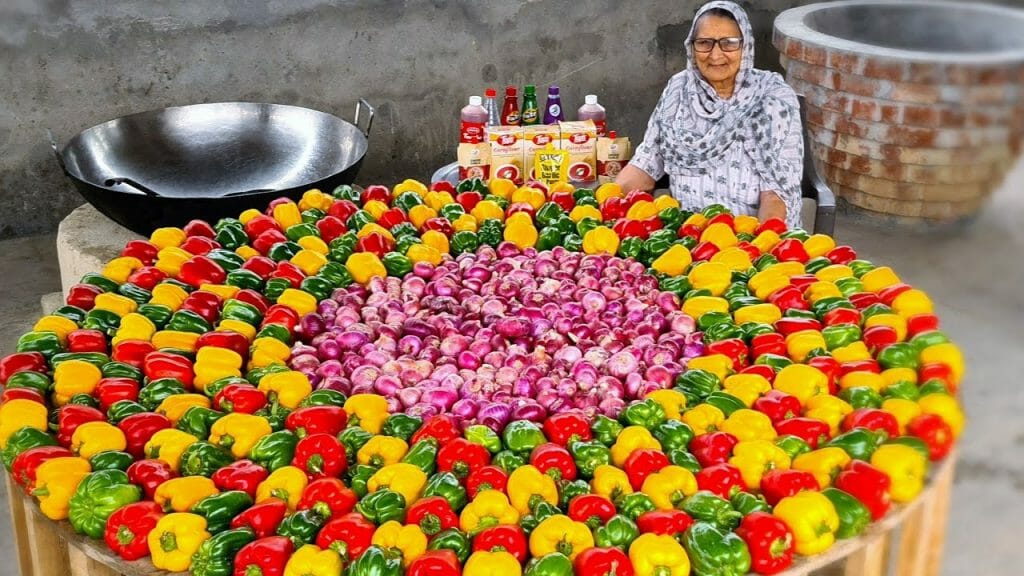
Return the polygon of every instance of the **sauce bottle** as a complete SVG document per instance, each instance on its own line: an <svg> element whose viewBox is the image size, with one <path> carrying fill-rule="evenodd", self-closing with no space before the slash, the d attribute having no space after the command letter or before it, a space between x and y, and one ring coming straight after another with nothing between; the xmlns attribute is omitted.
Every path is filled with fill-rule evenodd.
<svg viewBox="0 0 1024 576"><path fill-rule="evenodd" d="M597 132L598 137L605 137L607 129L606 112L604 107L598 104L597 95L585 95L585 104L578 109L578 120L583 121L590 120L594 122Z"/></svg>
<svg viewBox="0 0 1024 576"><path fill-rule="evenodd" d="M496 101L496 90L492 88L487 88L485 92L484 108L487 110L488 116L487 126L497 126L501 124L499 111Z"/></svg>
<svg viewBox="0 0 1024 576"><path fill-rule="evenodd" d="M549 86L544 118L544 124L549 125L557 124L565 120L560 100L560 92L558 86Z"/></svg>
<svg viewBox="0 0 1024 576"><path fill-rule="evenodd" d="M470 96L468 105L461 109L460 143L478 144L484 142L485 138L485 129L488 119L487 109L483 108L480 96Z"/></svg>
<svg viewBox="0 0 1024 576"><path fill-rule="evenodd" d="M513 86L507 86L501 117L501 124L508 126L519 126L521 122L517 93L517 89Z"/></svg>
<svg viewBox="0 0 1024 576"><path fill-rule="evenodd" d="M526 126L539 124L540 118L535 85L526 85L524 91L524 95L522 111L522 125Z"/></svg>

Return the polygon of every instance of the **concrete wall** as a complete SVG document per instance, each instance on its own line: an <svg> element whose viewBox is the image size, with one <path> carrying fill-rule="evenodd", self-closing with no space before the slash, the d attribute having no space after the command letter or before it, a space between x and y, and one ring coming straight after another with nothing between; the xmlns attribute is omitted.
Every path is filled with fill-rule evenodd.
<svg viewBox="0 0 1024 576"><path fill-rule="evenodd" d="M3 0L0 4L0 220L0 237L50 230L82 200L58 168L46 142L46 127L63 143L82 129L132 112L193 103L238 100L285 103L325 110L351 120L356 99L365 97L378 108L368 155L358 182L394 183L408 177L427 178L434 168L454 159L458 111L469 94L480 94L485 86L561 84L567 109L575 110L585 93L596 93L609 111L611 127L638 139L667 78L683 66L682 43L699 0L462 0L380 0L249 2L242 0L175 1L171 0ZM797 0L744 1L758 34L758 66L778 68L778 60L769 43L773 19L779 10L808 2Z"/></svg>

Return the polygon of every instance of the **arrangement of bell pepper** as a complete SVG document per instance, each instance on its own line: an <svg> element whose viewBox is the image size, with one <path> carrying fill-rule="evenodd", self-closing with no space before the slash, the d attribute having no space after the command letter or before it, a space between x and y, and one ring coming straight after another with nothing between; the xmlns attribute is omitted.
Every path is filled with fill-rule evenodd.
<svg viewBox="0 0 1024 576"><path fill-rule="evenodd" d="M284 198L213 225L197 220L129 243L120 257L71 288L64 307L41 319L0 362L0 455L16 483L38 500L44 514L106 544L127 561L149 556L156 568L200 574L496 574L769 574L785 570L797 555L821 554L837 539L851 538L922 491L930 464L947 456L965 421L956 397L965 370L962 355L941 330L927 295L827 237L732 215L719 206L688 212L674 201L605 185L595 191L476 181L430 187L408 180L396 186L306 192L298 203ZM514 421L497 430L445 416L391 414L383 397L313 389L306 375L287 366L301 318L337 290L378 277L417 274L421 262L430 264L504 242L538 250L565 249L633 258L647 265L661 290L674 293L703 334L704 350L675 381L626 406L616 418L565 412L540 422Z"/></svg>

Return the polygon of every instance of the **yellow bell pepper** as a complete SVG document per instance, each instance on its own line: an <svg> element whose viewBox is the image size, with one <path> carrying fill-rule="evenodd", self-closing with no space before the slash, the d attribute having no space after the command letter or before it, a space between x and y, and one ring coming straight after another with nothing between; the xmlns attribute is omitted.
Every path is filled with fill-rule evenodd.
<svg viewBox="0 0 1024 576"><path fill-rule="evenodd" d="M650 201L642 200L631 205L627 211L626 215L626 219L631 220L645 220L657 216L658 210L654 203Z"/></svg>
<svg viewBox="0 0 1024 576"><path fill-rule="evenodd" d="M488 552L484 551L475 551L467 560L462 571L462 576L522 576L522 568L517 558L507 551Z"/></svg>
<svg viewBox="0 0 1024 576"><path fill-rule="evenodd" d="M693 214L683 222L683 226L692 225L699 229L703 229L707 223L708 220L702 213L698 212Z"/></svg>
<svg viewBox="0 0 1024 576"><path fill-rule="evenodd" d="M825 298L830 298L841 297L842 293L834 283L826 281L817 281L808 286L804 292L805 297L813 304Z"/></svg>
<svg viewBox="0 0 1024 576"><path fill-rule="evenodd" d="M834 282L840 279L849 278L855 276L852 270L849 266L838 264L833 264L819 270L815 273L815 277L822 281Z"/></svg>
<svg viewBox="0 0 1024 576"><path fill-rule="evenodd" d="M247 323L240 320L230 319L224 319L219 322L216 327L216 330L221 331L235 332L244 336L247 340L252 341L255 337L257 333L256 328L250 324Z"/></svg>
<svg viewBox="0 0 1024 576"><path fill-rule="evenodd" d="M205 391L206 386L219 379L227 377L240 377L244 360L236 351L212 346L207 346L197 352L194 368L195 374L194 385L200 391Z"/></svg>
<svg viewBox="0 0 1024 576"><path fill-rule="evenodd" d="M259 416L237 412L233 412L225 415L212 424L210 431L209 442L222 447L229 449L236 459L246 458L252 447L263 437L271 433L272 429L267 420Z"/></svg>
<svg viewBox="0 0 1024 576"><path fill-rule="evenodd" d="M829 436L834 436L839 433L841 424L844 416L839 412L833 409L825 408L812 409L806 410L803 416L825 422L829 427Z"/></svg>
<svg viewBox="0 0 1024 576"><path fill-rule="evenodd" d="M519 187L512 195L510 203L527 203L535 210L539 209L545 202L546 198L543 192L533 187Z"/></svg>
<svg viewBox="0 0 1024 576"><path fill-rule="evenodd" d="M160 283L153 288L150 303L166 306L173 311L177 311L188 295L184 289L176 285L168 283Z"/></svg>
<svg viewBox="0 0 1024 576"><path fill-rule="evenodd" d="M372 536L371 544L381 547L388 551L396 551L402 555L403 566L407 567L415 560L424 554L427 550L428 540L426 536L418 525L403 525L397 521L391 520L379 526Z"/></svg>
<svg viewBox="0 0 1024 576"><path fill-rule="evenodd" d="M734 446L733 455L729 460L730 464L740 469L743 479L747 486L753 489L758 488L764 474L774 469L787 470L791 467L791 460L787 453L770 441L761 439L757 440L741 441Z"/></svg>
<svg viewBox="0 0 1024 576"><path fill-rule="evenodd" d="M235 253L240 256L245 260L249 260L253 258L261 255L259 252L250 246L246 245L242 245L235 249Z"/></svg>
<svg viewBox="0 0 1024 576"><path fill-rule="evenodd" d="M689 316L695 319L699 319L704 314L708 312L729 312L729 302L725 299L720 297L706 296L695 296L685 300L683 304L682 311Z"/></svg>
<svg viewBox="0 0 1024 576"><path fill-rule="evenodd" d="M454 232L465 231L476 232L478 228L477 219L470 214L461 214L452 224Z"/></svg>
<svg viewBox="0 0 1024 576"><path fill-rule="evenodd" d="M660 389L648 393L644 398L653 400L659 404L664 411L667 418L673 420L679 420L686 407L686 396L677 390L671 389Z"/></svg>
<svg viewBox="0 0 1024 576"><path fill-rule="evenodd" d="M838 397L827 394L819 394L808 399L804 406L807 412L818 410L837 412L842 417L844 417L852 412L853 408L850 404Z"/></svg>
<svg viewBox="0 0 1024 576"><path fill-rule="evenodd" d="M530 223L517 222L508 224L505 228L503 234L504 240L511 242L521 249L523 249L535 246L539 236L538 232L534 226Z"/></svg>
<svg viewBox="0 0 1024 576"><path fill-rule="evenodd" d="M143 447L147 458L158 459L168 464L173 471L178 471L182 453L192 444L199 441L195 436L174 428L168 428L157 431Z"/></svg>
<svg viewBox="0 0 1024 576"><path fill-rule="evenodd" d="M587 205L576 205L570 212L569 217L573 222L578 223L585 218L592 218L598 221L603 221L603 218L599 209L595 207Z"/></svg>
<svg viewBox="0 0 1024 576"><path fill-rule="evenodd" d="M466 534L474 535L485 529L500 525L516 525L520 517L519 512L511 505L507 496L502 492L495 490L484 490L479 492L475 498L463 508L459 517L460 527Z"/></svg>
<svg viewBox="0 0 1024 576"><path fill-rule="evenodd" d="M285 202L274 207L272 211L272 216L284 231L290 227L302 223L301 213L297 205L293 202Z"/></svg>
<svg viewBox="0 0 1024 576"><path fill-rule="evenodd" d="M105 266L101 274L105 277L120 283L125 283L132 273L143 267L143 264L138 258L121 256L110 260Z"/></svg>
<svg viewBox="0 0 1024 576"><path fill-rule="evenodd" d="M283 576L341 576L344 569L344 563L340 555L335 550L329 549L324 550L313 544L306 544L293 553L288 559L285 567Z"/></svg>
<svg viewBox="0 0 1024 576"><path fill-rule="evenodd" d="M300 269L304 273L308 276L314 276L327 262L327 257L323 254L312 250L304 249L299 251L291 258L290 262Z"/></svg>
<svg viewBox="0 0 1024 576"><path fill-rule="evenodd" d="M445 191L431 191L426 194L424 200L427 206L434 210L439 211L443 206L455 203L456 201L451 194Z"/></svg>
<svg viewBox="0 0 1024 576"><path fill-rule="evenodd" d="M809 257L812 258L823 256L835 248L836 246L835 240L830 236L823 234L814 234L803 242L803 246Z"/></svg>
<svg viewBox="0 0 1024 576"><path fill-rule="evenodd" d="M828 377L818 368L804 364L790 364L779 371L773 382L773 387L777 390L795 396L800 402L804 406L811 397L828 392Z"/></svg>
<svg viewBox="0 0 1024 576"><path fill-rule="evenodd" d="M32 487L32 494L39 502L41 512L48 518L52 520L62 520L68 517L70 499L77 489L79 484L91 471L91 467L87 459L78 457L69 456L50 459L38 466L34 485Z"/></svg>
<svg viewBox="0 0 1024 576"><path fill-rule="evenodd" d="M872 355L863 341L855 341L845 346L837 348L831 351L832 357L841 364L845 363L871 359Z"/></svg>
<svg viewBox="0 0 1024 576"><path fill-rule="evenodd" d="M733 362L729 357L723 354L712 354L690 359L687 364L687 369L701 369L715 374L720 380L724 381L733 371Z"/></svg>
<svg viewBox="0 0 1024 576"><path fill-rule="evenodd" d="M684 246L680 244L674 244L651 264L651 268L657 271L670 276L677 276L686 272L692 262L692 256L689 250Z"/></svg>
<svg viewBox="0 0 1024 576"><path fill-rule="evenodd" d="M523 212L517 212L510 215L508 215L505 222L506 226L510 226L514 224L532 224L533 220L531 216L527 213Z"/></svg>
<svg viewBox="0 0 1024 576"><path fill-rule="evenodd" d="M395 198L406 192L413 192L422 197L423 196L428 193L428 187L419 181L414 179L407 179L396 185L392 191L392 197Z"/></svg>
<svg viewBox="0 0 1024 576"><path fill-rule="evenodd" d="M760 223L757 217L745 215L739 215L734 217L734 227L737 233L753 234L760 224Z"/></svg>
<svg viewBox="0 0 1024 576"><path fill-rule="evenodd" d="M288 288L278 298L277 303L292 309L301 316L317 311L317 302L315 297L307 292L298 289Z"/></svg>
<svg viewBox="0 0 1024 576"><path fill-rule="evenodd" d="M408 214L409 222L418 230L422 229L426 221L438 216L437 211L424 204L416 205L409 209Z"/></svg>
<svg viewBox="0 0 1024 576"><path fill-rule="evenodd" d="M379 219L384 212L386 212L389 208L387 204L378 200L372 200L367 202L363 205L363 209L371 215L375 219ZM438 208L431 205L428 201L427 205L436 210Z"/></svg>
<svg viewBox="0 0 1024 576"><path fill-rule="evenodd" d="M715 431L720 427L725 420L725 416L722 410L710 404L702 403L683 414L682 421L691 427L695 435L699 435Z"/></svg>
<svg viewBox="0 0 1024 576"><path fill-rule="evenodd" d="M366 223L357 233L357 237L362 238L370 234L375 233L379 234L392 241L394 241L394 236L389 230L375 223Z"/></svg>
<svg viewBox="0 0 1024 576"><path fill-rule="evenodd" d="M367 488L370 493L382 489L388 489L403 495L407 503L413 503L420 498L427 482L427 476L421 469L412 464L400 462L384 466L370 477L367 483Z"/></svg>
<svg viewBox="0 0 1024 576"><path fill-rule="evenodd" d="M84 458L90 458L97 453L107 451L123 451L127 446L125 435L119 428L103 421L92 421L79 425L75 430L72 436L70 448L73 453Z"/></svg>
<svg viewBox="0 0 1024 576"><path fill-rule="evenodd" d="M470 214L479 222L489 219L496 219L500 221L504 221L504 210L495 202L491 200L482 200L471 210Z"/></svg>
<svg viewBox="0 0 1024 576"><path fill-rule="evenodd" d="M243 225L246 224L257 217L258 217L264 214L259 210L251 208L243 211L239 216L239 220Z"/></svg>
<svg viewBox="0 0 1024 576"><path fill-rule="evenodd" d="M839 528L839 518L834 506L828 498L819 492L803 491L795 495L786 497L779 501L774 510L774 515L785 523L792 531L795 542L795 551L799 554L807 556L818 554L830 548L835 543L835 533Z"/></svg>
<svg viewBox="0 0 1024 576"><path fill-rule="evenodd" d="M670 465L645 478L640 491L649 497L659 510L670 510L677 509L685 499L698 491L698 487L696 479L692 472L680 466Z"/></svg>
<svg viewBox="0 0 1024 576"><path fill-rule="evenodd" d="M590 484L592 492L614 501L621 496L633 493L632 487L627 475L621 468L614 466L604 464L595 468L594 474Z"/></svg>
<svg viewBox="0 0 1024 576"><path fill-rule="evenodd" d="M557 506L559 499L558 489L553 478L549 475L543 473L533 465L524 465L514 470L509 476L507 483L507 491L511 505L522 515L530 514L532 500L538 496L549 503Z"/></svg>
<svg viewBox="0 0 1024 576"><path fill-rule="evenodd" d="M869 292L877 293L889 287L902 282L891 268L887 266L881 266L870 270L861 277L861 281L865 290Z"/></svg>
<svg viewBox="0 0 1024 576"><path fill-rule="evenodd" d="M156 413L166 415L175 425L188 409L195 406L199 406L205 408L209 408L211 404L210 400L207 396L200 394L175 394L168 397L162 401L155 411Z"/></svg>
<svg viewBox="0 0 1024 576"><path fill-rule="evenodd" d="M709 242L722 250L738 245L738 240L731 226L723 222L716 222L704 229L700 238L700 242Z"/></svg>
<svg viewBox="0 0 1024 576"><path fill-rule="evenodd" d="M877 392L882 390L885 383L883 377L879 374L867 371L854 371L841 376L839 382L839 388L844 389L858 387L868 387Z"/></svg>
<svg viewBox="0 0 1024 576"><path fill-rule="evenodd" d="M917 289L910 289L898 295L892 302L892 309L899 315L905 318L920 314L932 314L934 309L932 301L924 291Z"/></svg>
<svg viewBox="0 0 1024 576"><path fill-rule="evenodd" d="M359 283L365 285L374 277L386 278L387 271L380 259L375 254L368 252L356 252L349 256L345 264L348 271L354 280Z"/></svg>
<svg viewBox="0 0 1024 576"><path fill-rule="evenodd" d="M740 409L735 411L720 424L719 429L736 437L740 442L758 440L774 440L777 436L771 420L768 416L761 412L749 409Z"/></svg>
<svg viewBox="0 0 1024 576"><path fill-rule="evenodd" d="M73 321L66 317L54 315L48 315L43 317L33 326L32 331L39 332L49 331L56 334L62 345L65 344L67 335L71 332L78 329L78 325Z"/></svg>
<svg viewBox="0 0 1024 576"><path fill-rule="evenodd" d="M361 447L357 453L357 461L361 464L379 467L395 464L401 461L408 451L408 445L402 438L387 436L374 436Z"/></svg>
<svg viewBox="0 0 1024 576"><path fill-rule="evenodd" d="M220 493L211 479L201 476L186 476L169 479L158 486L154 494L154 501L167 511L182 512L187 512L197 503L205 497Z"/></svg>
<svg viewBox="0 0 1024 576"><path fill-rule="evenodd" d="M328 254L330 250L328 245L323 240L316 236L310 235L299 238L297 242L302 249L316 253L325 256Z"/></svg>
<svg viewBox="0 0 1024 576"><path fill-rule="evenodd" d="M345 403L344 408L350 425L358 425L372 434L378 434L384 422L389 416L386 399L381 396L373 394L356 394L349 397Z"/></svg>
<svg viewBox="0 0 1024 576"><path fill-rule="evenodd" d="M212 536L207 530L207 523L205 518L196 514L186 513L173 513L162 516L148 535L147 540L152 562L155 568L172 572L183 572L189 569L192 557L198 550L202 543Z"/></svg>
<svg viewBox="0 0 1024 576"><path fill-rule="evenodd" d="M890 398L883 401L881 409L891 414L896 418L900 434L905 434L907 424L922 413L920 406L915 402L911 400L902 398Z"/></svg>
<svg viewBox="0 0 1024 576"><path fill-rule="evenodd" d="M266 393L270 402L276 402L285 407L292 410L296 409L301 401L312 391L312 387L307 377L299 371L289 371L264 375L260 380L258 389Z"/></svg>
<svg viewBox="0 0 1024 576"><path fill-rule="evenodd" d="M507 200L511 198L512 193L517 189L515 183L511 180L503 178L492 178L488 183L488 189L491 194Z"/></svg>
<svg viewBox="0 0 1024 576"><path fill-rule="evenodd" d="M0 404L0 448L6 447L9 439L15 432L24 427L29 427L44 431L48 431L48 415L46 406L32 400L21 398L16 398Z"/></svg>
<svg viewBox="0 0 1024 576"><path fill-rule="evenodd" d="M602 254L615 255L618 250L620 242L618 235L612 230L605 226L598 226L584 234L582 246L585 254Z"/></svg>
<svg viewBox="0 0 1024 576"><path fill-rule="evenodd" d="M319 190L314 188L306 191L301 198L298 205L299 209L303 211L315 208L326 212L333 203L333 198Z"/></svg>
<svg viewBox="0 0 1024 576"><path fill-rule="evenodd" d="M771 383L764 377L757 374L741 373L731 375L726 378L723 383L723 389L727 392L740 399L745 405L749 407L761 396L771 390Z"/></svg>
<svg viewBox="0 0 1024 576"><path fill-rule="evenodd" d="M821 448L797 456L790 465L794 469L809 472L814 475L820 486L823 489L831 485L833 478L850 463L851 457L842 449L834 446Z"/></svg>
<svg viewBox="0 0 1024 576"><path fill-rule="evenodd" d="M274 363L282 364L286 363L290 355L290 349L288 345L277 339L272 337L262 337L254 340L250 352L250 361L253 367L264 367Z"/></svg>
<svg viewBox="0 0 1024 576"><path fill-rule="evenodd" d="M748 286L757 298L764 300L776 291L791 284L789 277L777 272L773 272L765 270L757 273L748 281Z"/></svg>
<svg viewBox="0 0 1024 576"><path fill-rule="evenodd" d="M930 346L922 350L919 358L922 365L934 363L939 363L947 366L951 369L954 386L958 386L962 379L965 368L963 356L961 351L954 343L942 343Z"/></svg>
<svg viewBox="0 0 1024 576"><path fill-rule="evenodd" d="M925 456L910 446L899 444L884 444L874 451L871 457L870 463L887 474L891 480L890 496L893 502L904 503L912 501L923 489L928 467L928 461Z"/></svg>
<svg viewBox="0 0 1024 576"><path fill-rule="evenodd" d="M906 319L902 316L892 313L884 313L882 314L876 314L866 319L863 326L865 330L875 326L888 326L896 330L897 336L897 341L901 342L906 340L907 334L907 326Z"/></svg>
<svg viewBox="0 0 1024 576"><path fill-rule="evenodd" d="M800 275L804 275L806 271L803 263L796 261L787 261L770 265L764 270L778 273L790 278Z"/></svg>
<svg viewBox="0 0 1024 576"><path fill-rule="evenodd" d="M275 470L264 480L257 487L255 502L260 503L275 498L285 501L288 505L289 510L295 510L308 483L308 478L305 471L295 466L282 466Z"/></svg>
<svg viewBox="0 0 1024 576"><path fill-rule="evenodd" d="M447 236L442 232L435 230L430 230L423 233L421 236L422 243L433 248L442 254L446 254L450 253L450 243Z"/></svg>
<svg viewBox="0 0 1024 576"><path fill-rule="evenodd" d="M557 514L548 517L541 521L531 533L529 539L529 545L530 553L535 557L539 557L555 552L559 552L574 560L579 554L595 545L592 532L586 524L574 521L565 515Z"/></svg>
<svg viewBox="0 0 1024 576"><path fill-rule="evenodd" d="M613 182L609 182L600 185L595 191L594 194L598 204L603 204L605 200L612 197L621 198L625 196L621 186Z"/></svg>
<svg viewBox="0 0 1024 576"><path fill-rule="evenodd" d="M690 270L688 277L694 289L706 289L710 291L713 296L721 296L725 291L731 282L732 272L726 265L716 262L704 262L696 265Z"/></svg>
<svg viewBox="0 0 1024 576"><path fill-rule="evenodd" d="M660 450L661 446L658 440L656 440L649 430L641 426L626 426L616 439L610 450L612 462L618 467L622 467L632 452L638 449L651 449Z"/></svg>
<svg viewBox="0 0 1024 576"><path fill-rule="evenodd" d="M827 348L824 337L820 331L816 330L802 330L786 336L787 353L794 362L803 362L807 357L809 352L818 349L824 350Z"/></svg>
<svg viewBox="0 0 1024 576"><path fill-rule="evenodd" d="M150 341L157 329L151 320L139 313L129 313L122 318L116 333L112 340L114 345L126 340L135 340Z"/></svg>
<svg viewBox="0 0 1024 576"><path fill-rule="evenodd" d="M931 393L919 398L917 403L923 413L928 414L937 415L950 427L954 437L959 437L963 430L966 418L961 407L955 397L942 393Z"/></svg>
<svg viewBox="0 0 1024 576"><path fill-rule="evenodd" d="M121 317L136 311L139 305L133 300L122 295L106 292L95 297L94 309L110 311Z"/></svg>
<svg viewBox="0 0 1024 576"><path fill-rule="evenodd" d="M423 262L427 262L435 266L440 264L443 258L441 252L434 248L421 243L417 243L409 247L406 254L409 259L414 263Z"/></svg>
<svg viewBox="0 0 1024 576"><path fill-rule="evenodd" d="M154 333L151 342L157 350L166 349L173 349L191 352L195 351L195 347L201 334L191 332L163 330Z"/></svg>
<svg viewBox="0 0 1024 576"><path fill-rule="evenodd" d="M918 381L917 372L911 368L890 368L882 371L881 375L883 382L882 391L896 383L907 382L917 385Z"/></svg>
<svg viewBox="0 0 1024 576"><path fill-rule="evenodd" d="M755 236L757 237L750 243L757 248L763 253L769 253L781 240L779 234L771 230L766 230Z"/></svg>
<svg viewBox="0 0 1024 576"><path fill-rule="evenodd" d="M171 227L156 228L150 235L149 242L159 248L177 247L184 243L187 238L186 233L181 228Z"/></svg>
<svg viewBox="0 0 1024 576"><path fill-rule="evenodd" d="M75 394L91 394L102 378L101 370L91 363L76 359L62 362L54 369L53 380L54 384L53 399L58 406L64 406Z"/></svg>
<svg viewBox="0 0 1024 576"><path fill-rule="evenodd" d="M159 251L157 260L154 265L158 269L171 277L176 277L179 273L182 265L193 256L181 248L175 247L168 247Z"/></svg>
<svg viewBox="0 0 1024 576"><path fill-rule="evenodd" d="M649 533L641 535L631 543L628 550L630 563L636 576L688 576L690 572L690 561L684 548L676 539L669 535Z"/></svg>
<svg viewBox="0 0 1024 576"><path fill-rule="evenodd" d="M718 252L711 257L710 262L723 264L733 271L739 272L749 270L752 266L752 262L749 254L743 249L736 247L729 247Z"/></svg>

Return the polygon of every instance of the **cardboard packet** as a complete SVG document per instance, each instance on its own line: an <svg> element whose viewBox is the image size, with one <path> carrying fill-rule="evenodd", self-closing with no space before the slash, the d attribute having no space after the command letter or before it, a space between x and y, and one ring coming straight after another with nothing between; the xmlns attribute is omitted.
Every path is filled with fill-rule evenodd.
<svg viewBox="0 0 1024 576"><path fill-rule="evenodd" d="M599 138L597 144L597 175L599 184L614 182L616 177L626 166L631 158L631 145L628 137L617 137L613 130L608 137Z"/></svg>
<svg viewBox="0 0 1024 576"><path fill-rule="evenodd" d="M488 140L490 145L491 165L490 173L493 178L504 178L512 181L517 185L522 185L525 177L525 144L523 128L512 126L503 126L488 128Z"/></svg>
<svg viewBox="0 0 1024 576"><path fill-rule="evenodd" d="M546 149L550 145L557 147L560 133L558 126L552 125L534 125L524 127L524 152L525 156L524 179L529 180L536 179L536 172L534 169L537 151Z"/></svg>
<svg viewBox="0 0 1024 576"><path fill-rule="evenodd" d="M475 144L463 143L458 146L459 180L477 178L486 180L489 179L491 162L490 145L488 142Z"/></svg>
<svg viewBox="0 0 1024 576"><path fill-rule="evenodd" d="M576 184L596 182L597 176L596 152L597 148L597 129L592 120L581 121L563 122L559 123L560 133L560 148L567 151L569 155L568 177L570 182Z"/></svg>

